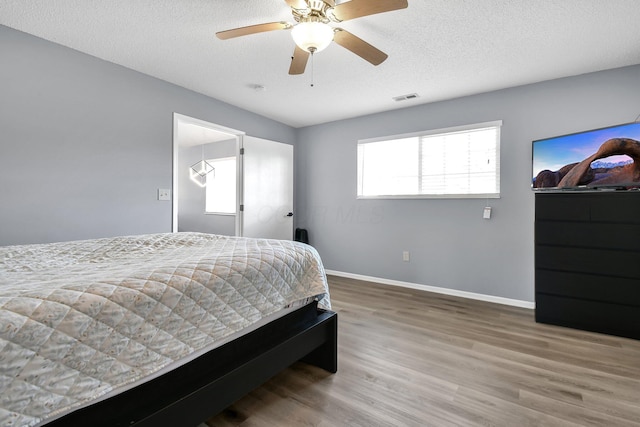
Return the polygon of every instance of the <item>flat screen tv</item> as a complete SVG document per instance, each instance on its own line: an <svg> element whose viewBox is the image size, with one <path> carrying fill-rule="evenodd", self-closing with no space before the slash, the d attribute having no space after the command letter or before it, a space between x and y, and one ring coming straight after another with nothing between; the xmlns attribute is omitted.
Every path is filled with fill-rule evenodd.
<svg viewBox="0 0 640 427"><path fill-rule="evenodd" d="M533 163L532 189L537 190L593 190L636 189L640 188L640 122L636 122L533 141L532 153Z"/></svg>

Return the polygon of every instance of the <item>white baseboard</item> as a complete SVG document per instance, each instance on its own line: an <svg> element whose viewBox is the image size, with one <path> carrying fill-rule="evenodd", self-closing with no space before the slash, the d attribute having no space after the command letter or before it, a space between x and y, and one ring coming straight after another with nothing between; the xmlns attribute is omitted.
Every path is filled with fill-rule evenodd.
<svg viewBox="0 0 640 427"><path fill-rule="evenodd" d="M465 298L495 303L529 309L535 309L535 302L526 301L506 298L451 289L394 280L349 273L330 270L326 270L326 274L342 277L388 285L396 286L420 290L442 294Z"/></svg>

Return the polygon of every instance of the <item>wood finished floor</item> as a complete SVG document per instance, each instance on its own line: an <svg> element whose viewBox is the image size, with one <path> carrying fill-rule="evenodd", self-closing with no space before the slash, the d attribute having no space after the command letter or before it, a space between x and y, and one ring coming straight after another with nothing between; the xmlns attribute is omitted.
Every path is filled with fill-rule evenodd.
<svg viewBox="0 0 640 427"><path fill-rule="evenodd" d="M534 323L534 311L518 308L331 276L329 280L333 307L338 313L339 337L338 373L331 375L317 368L300 363L295 364L206 423L210 427L308 426L640 426L640 341Z"/></svg>

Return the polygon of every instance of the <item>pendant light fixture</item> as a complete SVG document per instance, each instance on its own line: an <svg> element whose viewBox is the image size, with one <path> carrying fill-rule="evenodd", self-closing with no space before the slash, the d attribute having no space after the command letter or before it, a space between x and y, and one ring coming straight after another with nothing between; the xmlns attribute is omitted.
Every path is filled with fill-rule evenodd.
<svg viewBox="0 0 640 427"><path fill-rule="evenodd" d="M190 179L194 182L201 187L206 187L207 180L208 174L213 173L210 177L215 177L215 168L209 163L204 159L204 143L202 146L202 151L201 160L191 166L189 170L190 174Z"/></svg>

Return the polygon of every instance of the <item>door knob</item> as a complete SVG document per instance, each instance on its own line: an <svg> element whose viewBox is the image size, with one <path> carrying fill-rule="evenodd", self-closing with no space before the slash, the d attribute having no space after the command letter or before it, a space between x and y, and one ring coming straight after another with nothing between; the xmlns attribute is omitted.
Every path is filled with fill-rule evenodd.
<svg viewBox="0 0 640 427"><path fill-rule="evenodd" d="M284 216L288 217L292 217L294 215L293 212L290 212Z"/></svg>

